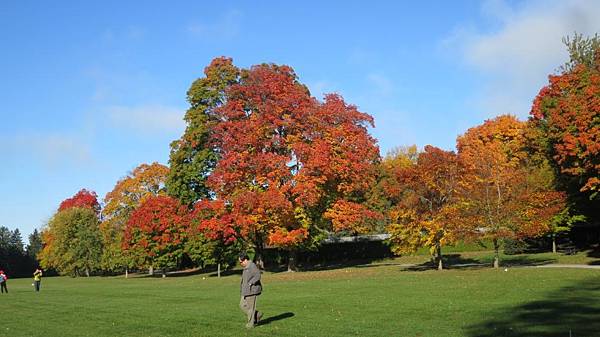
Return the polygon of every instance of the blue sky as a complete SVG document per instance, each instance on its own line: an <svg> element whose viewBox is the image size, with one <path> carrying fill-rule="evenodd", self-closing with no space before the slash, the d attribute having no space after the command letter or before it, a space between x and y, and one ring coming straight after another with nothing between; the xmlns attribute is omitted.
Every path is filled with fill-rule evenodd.
<svg viewBox="0 0 600 337"><path fill-rule="evenodd" d="M600 3L591 1L304 1L295 3L279 1L117 1L23 1L4 1L0 11L0 225L20 229L24 239L35 228L42 228L61 202L83 188L95 190L102 199L120 178L141 163L168 162L169 144L184 131L185 92L214 56L230 56L240 68L265 62L291 65L316 97L334 91L375 118L376 127L372 132L379 142L382 154L397 146L415 144L454 149L455 137L486 119L507 112L526 119L534 95L546 83L546 77L568 58L560 39L575 31L590 35L600 31Z"/></svg>

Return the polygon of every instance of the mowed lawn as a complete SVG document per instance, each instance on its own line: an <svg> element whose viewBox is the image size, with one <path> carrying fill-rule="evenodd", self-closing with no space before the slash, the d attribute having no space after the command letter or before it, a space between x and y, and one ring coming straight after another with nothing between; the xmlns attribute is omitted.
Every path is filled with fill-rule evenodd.
<svg viewBox="0 0 600 337"><path fill-rule="evenodd" d="M406 271L394 263L320 271L289 273L267 273L263 274L264 292L257 305L266 314L261 325L251 330L245 329L243 315L238 307L240 275L236 273L218 279L210 274L162 278L152 277L100 277L84 278L48 277L43 279L41 293L35 293L29 279L11 279L8 284L10 293L0 295L2 336L532 336L600 336L600 270L570 269L512 268L507 271L484 268L437 271Z"/></svg>

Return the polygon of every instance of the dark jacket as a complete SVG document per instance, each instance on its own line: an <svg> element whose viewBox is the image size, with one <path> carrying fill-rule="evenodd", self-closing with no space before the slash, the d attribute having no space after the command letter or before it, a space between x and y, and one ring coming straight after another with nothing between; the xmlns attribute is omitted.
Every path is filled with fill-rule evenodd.
<svg viewBox="0 0 600 337"><path fill-rule="evenodd" d="M242 278L240 286L241 296L259 295L262 291L261 277L261 273L257 266L250 260L243 270Z"/></svg>

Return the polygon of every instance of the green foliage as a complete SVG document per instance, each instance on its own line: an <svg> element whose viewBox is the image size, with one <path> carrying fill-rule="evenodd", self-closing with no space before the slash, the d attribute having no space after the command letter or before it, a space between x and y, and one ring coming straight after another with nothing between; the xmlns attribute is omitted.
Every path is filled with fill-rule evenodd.
<svg viewBox="0 0 600 337"><path fill-rule="evenodd" d="M86 275L100 268L100 261L102 253L102 240L97 216L94 210L86 208L73 207L62 211L57 212L49 221L47 231L47 237L51 238L52 244L48 243L42 253L42 266L45 268L54 268L60 273L74 276L78 276L85 272Z"/></svg>
<svg viewBox="0 0 600 337"><path fill-rule="evenodd" d="M214 110L225 103L225 89L238 82L239 71L232 63L232 59L222 57L214 59L204 72L206 77L195 80L187 93L187 100L191 104L184 117L187 124L186 130L180 139L172 142L169 162L170 166L170 171L166 182L168 194L178 199L184 204L191 206L194 202L211 196L211 191L206 185L206 179L215 166L218 159L217 149L209 142L212 126L217 122L214 116Z"/></svg>
<svg viewBox="0 0 600 337"><path fill-rule="evenodd" d="M236 265L239 252L242 251L240 244L236 241L230 244L226 244L220 240L211 240L202 234L199 233L188 239L185 246L184 251L196 265L202 268L219 264L221 264L222 268L227 269Z"/></svg>
<svg viewBox="0 0 600 337"><path fill-rule="evenodd" d="M5 271L10 277L21 276L29 273L36 260L27 254L24 249L20 231L17 229L11 231L6 227L0 225L0 269Z"/></svg>
<svg viewBox="0 0 600 337"><path fill-rule="evenodd" d="M41 251L42 247L42 240L40 232L36 229L34 229L34 231L29 236L29 244L28 244L26 249L27 255L34 259L36 259L38 253Z"/></svg>

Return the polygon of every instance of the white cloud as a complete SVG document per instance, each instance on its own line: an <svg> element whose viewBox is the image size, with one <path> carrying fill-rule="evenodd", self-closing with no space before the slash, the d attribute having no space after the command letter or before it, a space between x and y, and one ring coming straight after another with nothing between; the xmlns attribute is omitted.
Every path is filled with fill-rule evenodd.
<svg viewBox="0 0 600 337"><path fill-rule="evenodd" d="M527 115L531 102L541 87L547 83L547 76L569 59L562 38L577 32L586 35L593 35L600 30L600 1L529 1L512 7L502 0L486 1L482 6L482 12L499 24L499 29L489 32L481 32L471 27L458 27L453 35L443 42L446 46L451 45L458 47L465 62L480 72L489 81L482 90L481 97L476 99L478 105L489 115L496 115L502 113L515 113L523 117Z"/></svg>
<svg viewBox="0 0 600 337"><path fill-rule="evenodd" d="M184 113L184 109L159 105L145 105L132 107L122 106L112 106L107 108L108 117L114 126L118 127L131 129L146 133L147 132L175 132L179 133L183 132L185 125L183 119Z"/></svg>
<svg viewBox="0 0 600 337"><path fill-rule="evenodd" d="M93 162L88 144L74 136L61 134L51 134L25 133L21 132L1 142L7 147L1 151L19 155L26 154L40 161L47 166L52 167L60 166L66 164L87 165Z"/></svg>
<svg viewBox="0 0 600 337"><path fill-rule="evenodd" d="M232 38L239 34L243 13L238 10L231 10L219 17L216 21L208 23L204 22L195 22L187 25L187 31L194 36L205 38Z"/></svg>

